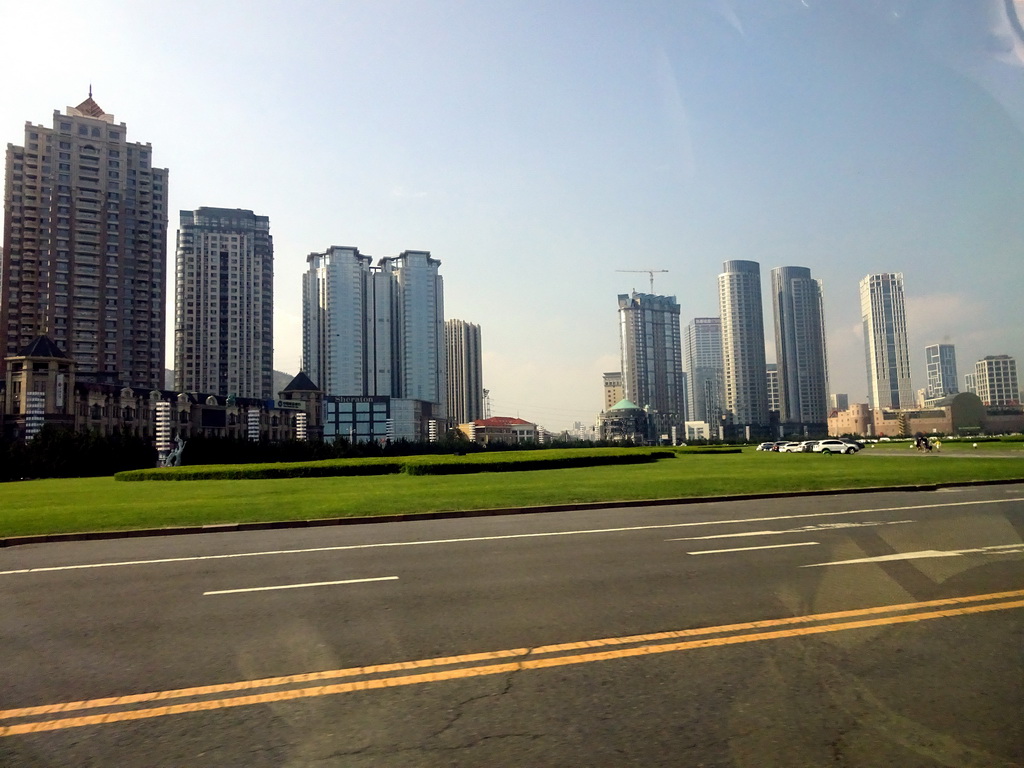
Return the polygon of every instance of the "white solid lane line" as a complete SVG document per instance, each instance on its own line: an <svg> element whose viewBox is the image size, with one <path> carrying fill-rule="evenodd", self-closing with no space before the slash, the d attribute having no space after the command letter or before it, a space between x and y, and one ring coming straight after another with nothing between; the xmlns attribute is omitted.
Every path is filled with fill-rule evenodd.
<svg viewBox="0 0 1024 768"><path fill-rule="evenodd" d="M899 507L866 509L721 520L713 520L667 524L515 534L417 541L390 542L240 553L151 559L147 560L123 561L45 567L0 571L0 576L96 568L159 564L280 555L287 555L380 548L448 544L595 534L753 523L866 514L989 504L1001 504L1024 501L1020 496L1015 498L965 501Z"/></svg>
<svg viewBox="0 0 1024 768"><path fill-rule="evenodd" d="M203 593L203 596L232 594L302 588L351 584L399 580L398 576L368 578L309 583L281 585L238 589L208 591Z"/></svg>
<svg viewBox="0 0 1024 768"><path fill-rule="evenodd" d="M724 553L744 552L748 551L771 549L804 546L820 545L820 542L798 542L785 544L757 546L752 547L710 550L696 551L686 552L690 555L719 554Z"/></svg>
<svg viewBox="0 0 1024 768"><path fill-rule="evenodd" d="M850 529L851 528L873 527L913 523L918 522L914 520L901 520L899 521L875 521L856 523L837 523L802 526L797 528L777 530L771 530L711 535L695 537L671 538L664 541L696 541L714 539L777 535Z"/></svg>

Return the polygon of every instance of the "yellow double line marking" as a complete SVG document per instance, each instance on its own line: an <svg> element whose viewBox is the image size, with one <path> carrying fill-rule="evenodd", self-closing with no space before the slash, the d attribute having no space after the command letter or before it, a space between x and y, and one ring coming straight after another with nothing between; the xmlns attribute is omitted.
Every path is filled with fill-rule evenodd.
<svg viewBox="0 0 1024 768"><path fill-rule="evenodd" d="M333 670L229 683L5 710L0 710L0 721L22 721L0 726L0 736L7 736L330 695L609 660L913 622L1024 607L1024 590L1012 591L751 622L498 651ZM57 718L51 716L96 709L108 709L100 713ZM135 705L189 699L194 700L158 706L130 708ZM304 685L343 678L363 679L320 685ZM226 693L240 694L227 697L203 698Z"/></svg>

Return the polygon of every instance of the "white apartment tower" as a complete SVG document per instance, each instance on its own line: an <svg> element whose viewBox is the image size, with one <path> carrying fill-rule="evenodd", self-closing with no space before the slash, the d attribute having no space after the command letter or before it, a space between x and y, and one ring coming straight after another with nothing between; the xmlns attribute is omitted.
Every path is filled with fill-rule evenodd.
<svg viewBox="0 0 1024 768"><path fill-rule="evenodd" d="M724 381L722 347L722 323L719 317L699 317L694 319L684 328L683 339L684 369L687 374L688 415L691 420L702 421L715 426L719 425L724 404Z"/></svg>
<svg viewBox="0 0 1024 768"><path fill-rule="evenodd" d="M767 385L762 302L759 264L751 261L733 260L724 262L723 271L718 277L722 330L722 344L724 383L724 406L726 414L734 428L749 426L762 433L769 424L769 409Z"/></svg>
<svg viewBox="0 0 1024 768"><path fill-rule="evenodd" d="M26 123L24 146L7 145L4 206L5 212L3 248L0 263L0 375L4 369L3 357L17 354L42 332L46 334L76 363L77 379L153 388L163 387L167 208L167 169L153 168L152 145L127 142L127 128L102 108L90 97L64 114L54 110L52 127Z"/></svg>
<svg viewBox="0 0 1024 768"><path fill-rule="evenodd" d="M440 420L446 418L446 363L444 337L443 282L439 272L440 262L425 251L405 251L398 256L382 258L379 263L381 273L391 289L391 309L393 340L392 353L394 377L391 397L417 400L435 404L432 418ZM383 306L375 309L375 319L380 322Z"/></svg>
<svg viewBox="0 0 1024 768"><path fill-rule="evenodd" d="M357 248L333 246L322 253L311 253L307 258L308 267L303 279L303 370L327 395L349 398L390 398L393 419L404 425L394 433L425 440L427 423L446 421L447 375L442 278L439 274L440 261L424 251L406 251L395 257L381 258L375 267L371 256L361 254Z"/></svg>
<svg viewBox="0 0 1024 768"><path fill-rule="evenodd" d="M682 432L686 419L686 391L683 370L679 316L680 308L674 296L634 293L618 295L621 361L623 380L624 398L643 408L649 409L656 428L660 434L668 434L674 425Z"/></svg>
<svg viewBox="0 0 1024 768"><path fill-rule="evenodd" d="M975 372L976 394L985 406L1015 406L1020 404L1020 393L1015 359L1009 355L1000 355L996 356L987 356L975 364Z"/></svg>
<svg viewBox="0 0 1024 768"><path fill-rule="evenodd" d="M808 268L789 266L772 269L771 280L775 327L775 338L778 373L780 423L787 425L826 427L828 412L828 377L821 281L813 278Z"/></svg>
<svg viewBox="0 0 1024 768"><path fill-rule="evenodd" d="M926 396L928 399L939 398L958 393L955 347L951 344L933 344L925 347L927 380Z"/></svg>
<svg viewBox="0 0 1024 768"><path fill-rule="evenodd" d="M778 365L770 362L766 367L766 374L769 409L770 412L779 412L781 407L780 398L780 381Z"/></svg>
<svg viewBox="0 0 1024 768"><path fill-rule="evenodd" d="M391 352L391 299L390 282L372 266L373 258L360 254L357 248L332 246L326 252L310 254L307 258L308 267L303 279L303 345L302 368L325 394L365 395L390 394L392 387ZM382 354L379 362L376 355L378 351ZM382 311L377 312L377 301Z"/></svg>
<svg viewBox="0 0 1024 768"><path fill-rule="evenodd" d="M273 246L268 217L255 215L251 210L201 207L194 211L181 211L176 254L174 358L175 362L174 387L178 391L263 399L272 398L273 354Z"/></svg>
<svg viewBox="0 0 1024 768"><path fill-rule="evenodd" d="M860 281L860 296L867 371L869 405L875 409L914 408L915 400L911 379L907 337L903 273L881 273L868 275Z"/></svg>
<svg viewBox="0 0 1024 768"><path fill-rule="evenodd" d="M448 415L453 424L463 424L484 418L482 375L482 354L480 325L457 319L450 319L445 322L445 338L448 376L447 393Z"/></svg>

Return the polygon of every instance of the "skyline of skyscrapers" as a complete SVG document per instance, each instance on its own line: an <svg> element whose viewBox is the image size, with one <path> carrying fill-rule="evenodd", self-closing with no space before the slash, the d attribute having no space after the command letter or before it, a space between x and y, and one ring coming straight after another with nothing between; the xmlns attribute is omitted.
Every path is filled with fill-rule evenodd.
<svg viewBox="0 0 1024 768"><path fill-rule="evenodd" d="M772 268L771 285L774 316L776 358L778 370L779 404L780 423L789 426L790 431L806 427L813 429L826 424L828 412L828 369L821 281L813 278L809 268L794 266Z"/></svg>
<svg viewBox="0 0 1024 768"><path fill-rule="evenodd" d="M75 362L78 380L157 388L164 386L167 255L167 169L153 168L152 145L128 141L127 128L93 101L91 94L77 106L54 111L52 127L25 123L23 146L7 145L4 240L0 268L0 364L44 333ZM448 371L439 262L424 251L411 251L377 262L354 249L332 248L328 252L351 271L314 286L340 308L322 324L309 324L304 302L303 366L325 391L370 391L382 396L433 403L430 416L449 415ZM273 340L273 269L268 217L241 210L203 207L182 212L172 340L176 390L272 398ZM672 414L719 424L727 406L733 425L769 425L757 402L762 378L767 407L767 380L747 358L764 347L759 265L752 261L728 261L719 279L721 318L708 318L707 339L717 338L718 365L699 365L698 325L680 336L681 361L673 378L684 381L685 395ZM828 382L821 286L805 267L781 267L771 270L780 415L783 425L811 420L803 395L817 386L817 364L809 374L801 347L821 348L823 392ZM866 351L872 403L878 407L913 407L902 273L881 273L861 280ZM929 398L957 393L954 346L942 344L926 346ZM268 250L250 249L230 231L206 232L197 222L214 214L249 214L254 222L253 243L265 236ZM642 390L637 377L630 391L639 402L658 398ZM737 338L755 339L754 313L762 328L760 343L737 344ZM333 355L346 364L311 371ZM724 324L729 326L729 355L723 356ZM726 357L729 361L731 407L727 405ZM645 344L639 359L658 343ZM757 312L749 307L756 294Z"/></svg>
<svg viewBox="0 0 1024 768"><path fill-rule="evenodd" d="M879 273L865 276L860 282L860 292L869 404L873 408L897 409L914 407L915 401L911 380L907 333L903 273Z"/></svg>
<svg viewBox="0 0 1024 768"><path fill-rule="evenodd" d="M722 325L722 343L724 386L724 411L732 426L737 429L750 426L753 433L761 434L769 426L769 417L762 299L761 294L760 267L757 262L742 260L730 260L723 263L723 271L718 277L720 313Z"/></svg>
<svg viewBox="0 0 1024 768"><path fill-rule="evenodd" d="M77 379L153 388L163 386L165 358L165 294L167 223L167 170L153 167L152 145L127 141L127 124L118 123L93 100L91 90L88 98L63 114L54 109L52 128L26 122L24 146L7 145L4 237L0 271L0 374L4 369L3 357L17 354L36 337L45 333L77 363Z"/></svg>
<svg viewBox="0 0 1024 768"><path fill-rule="evenodd" d="M448 416L454 424L461 424L484 418L481 331L479 325L458 319L447 319L445 323L445 340L448 378L447 383L447 406Z"/></svg>
<svg viewBox="0 0 1024 768"><path fill-rule="evenodd" d="M680 308L674 297L634 292L630 294L619 294L618 300L621 364L624 398L642 409L648 409L656 430L661 434L668 434L674 426L681 432L686 420L686 392L683 372L680 327Z"/></svg>
<svg viewBox="0 0 1024 768"><path fill-rule="evenodd" d="M174 386L176 390L213 393L264 399L272 398L273 358L273 242L269 230L269 217L256 215L251 210L201 207L194 211L181 211L176 250L174 363Z"/></svg>
<svg viewBox="0 0 1024 768"><path fill-rule="evenodd" d="M925 394L928 399L939 398L959 392L954 344L932 344L925 347L927 385Z"/></svg>
<svg viewBox="0 0 1024 768"><path fill-rule="evenodd" d="M717 427L720 423L724 402L724 378L722 354L722 328L721 319L717 317L697 317L685 326L683 340L684 370L687 374L688 418L692 421L702 421Z"/></svg>

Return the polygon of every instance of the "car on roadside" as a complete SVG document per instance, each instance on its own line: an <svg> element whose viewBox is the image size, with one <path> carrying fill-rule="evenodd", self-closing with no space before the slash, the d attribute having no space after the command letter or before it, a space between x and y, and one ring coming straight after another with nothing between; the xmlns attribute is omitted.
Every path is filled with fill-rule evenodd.
<svg viewBox="0 0 1024 768"><path fill-rule="evenodd" d="M802 448L801 449L802 443L798 442L784 442L779 445L778 452L801 452Z"/></svg>
<svg viewBox="0 0 1024 768"><path fill-rule="evenodd" d="M827 455L834 453L845 454L855 454L860 448L854 443L838 439L829 438L821 440L815 442L810 450Z"/></svg>
<svg viewBox="0 0 1024 768"><path fill-rule="evenodd" d="M771 442L763 442L756 447L755 451L772 451L774 447L775 443Z"/></svg>

